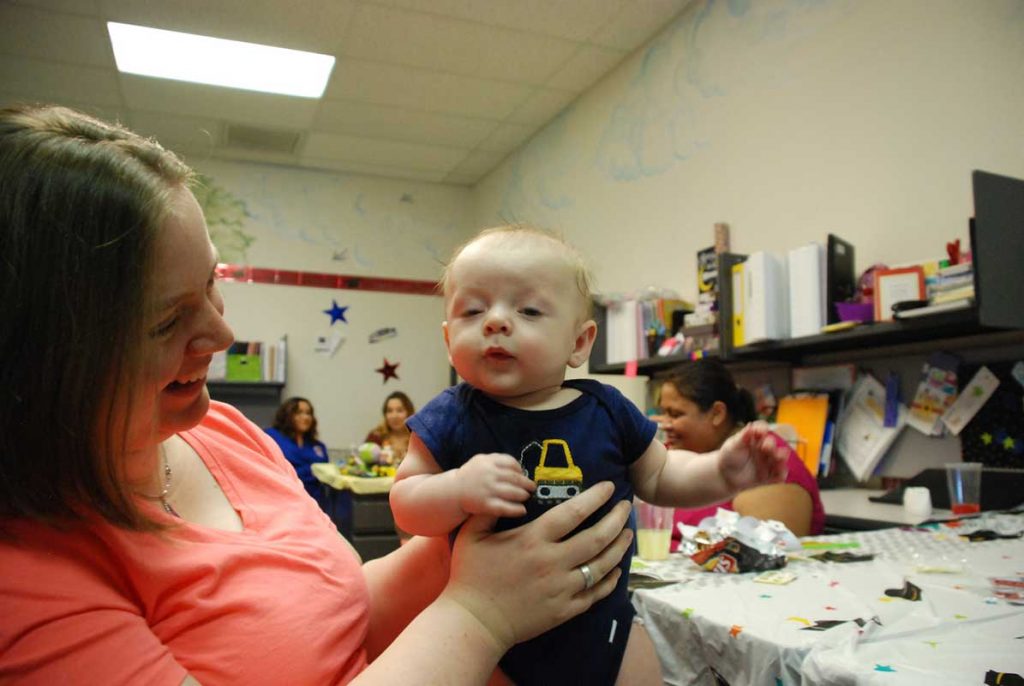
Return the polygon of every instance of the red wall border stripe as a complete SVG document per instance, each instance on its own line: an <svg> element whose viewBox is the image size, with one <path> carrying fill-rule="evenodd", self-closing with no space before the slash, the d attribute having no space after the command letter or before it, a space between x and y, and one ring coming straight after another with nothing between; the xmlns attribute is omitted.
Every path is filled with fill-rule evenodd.
<svg viewBox="0 0 1024 686"><path fill-rule="evenodd" d="M435 282L428 281L295 271L255 267L251 266L221 263L216 266L216 274L221 280L233 282L256 283L383 292L407 294L440 296Z"/></svg>

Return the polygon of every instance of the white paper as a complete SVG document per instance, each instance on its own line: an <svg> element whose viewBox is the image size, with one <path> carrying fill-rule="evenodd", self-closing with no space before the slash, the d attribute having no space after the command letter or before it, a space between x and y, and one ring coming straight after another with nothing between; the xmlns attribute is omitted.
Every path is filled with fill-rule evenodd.
<svg viewBox="0 0 1024 686"><path fill-rule="evenodd" d="M907 422L907 410L903 404L899 404L896 427L884 427L885 387L871 375L861 375L851 393L851 397L842 417L839 419L835 446L858 481L866 481Z"/></svg>

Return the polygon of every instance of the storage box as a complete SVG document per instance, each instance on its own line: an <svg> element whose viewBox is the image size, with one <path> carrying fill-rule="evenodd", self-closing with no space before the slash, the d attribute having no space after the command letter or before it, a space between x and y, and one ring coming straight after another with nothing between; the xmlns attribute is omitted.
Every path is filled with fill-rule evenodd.
<svg viewBox="0 0 1024 686"><path fill-rule="evenodd" d="M227 358L226 381L262 381L261 355L239 354L228 353Z"/></svg>
<svg viewBox="0 0 1024 686"><path fill-rule="evenodd" d="M836 302L835 305L840 321L859 321L869 323L874 321L874 308L873 303L860 303Z"/></svg>

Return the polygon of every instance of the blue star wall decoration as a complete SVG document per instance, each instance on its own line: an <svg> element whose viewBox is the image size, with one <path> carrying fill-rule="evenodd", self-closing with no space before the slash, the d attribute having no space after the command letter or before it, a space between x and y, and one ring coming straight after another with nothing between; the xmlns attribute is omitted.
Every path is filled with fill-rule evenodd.
<svg viewBox="0 0 1024 686"><path fill-rule="evenodd" d="M400 363L390 363L385 357L382 368L377 368L375 371L383 375L382 383L386 383L390 378L399 379L396 371Z"/></svg>
<svg viewBox="0 0 1024 686"><path fill-rule="evenodd" d="M340 307L335 300L332 299L332 307L322 312L331 316L331 325L340 320L341 321L347 323L347 319L345 317L345 313L349 306Z"/></svg>

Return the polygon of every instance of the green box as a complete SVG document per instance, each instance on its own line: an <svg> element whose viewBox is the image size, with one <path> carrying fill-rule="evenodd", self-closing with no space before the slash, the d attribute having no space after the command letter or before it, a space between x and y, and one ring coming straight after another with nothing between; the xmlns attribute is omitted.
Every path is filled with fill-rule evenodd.
<svg viewBox="0 0 1024 686"><path fill-rule="evenodd" d="M260 355L238 354L227 354L226 380L231 381L262 381L262 364Z"/></svg>

